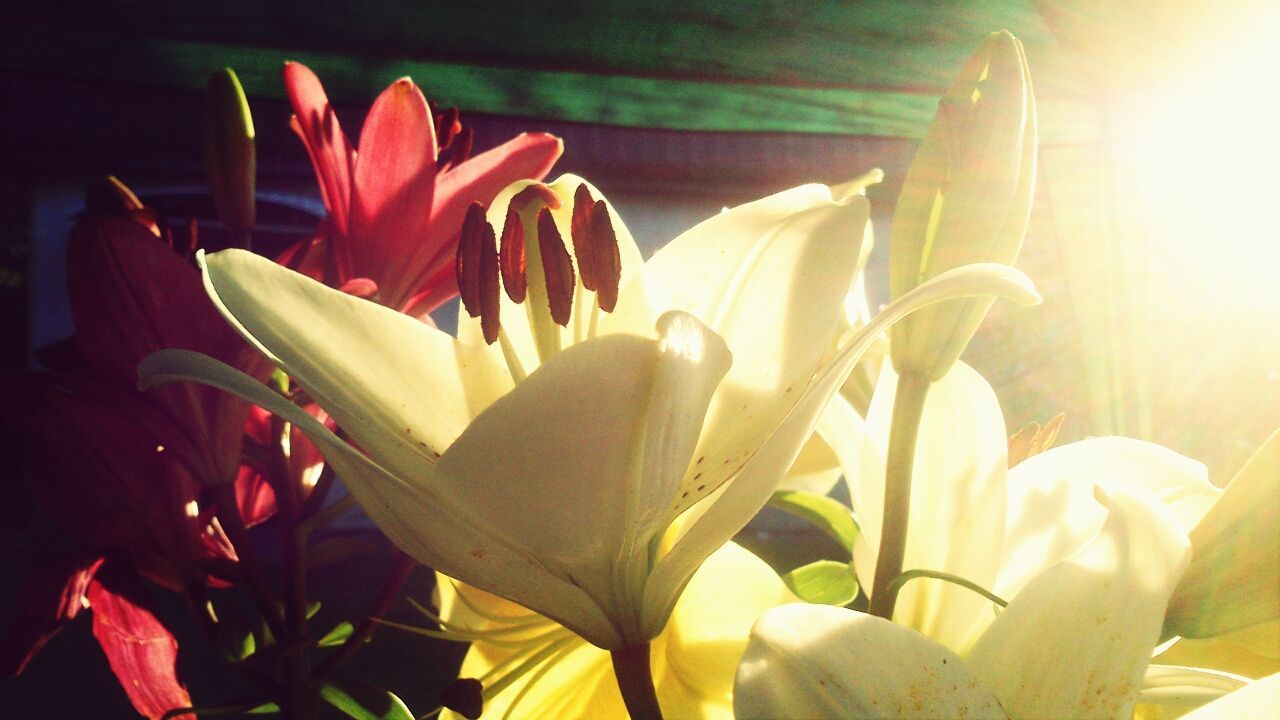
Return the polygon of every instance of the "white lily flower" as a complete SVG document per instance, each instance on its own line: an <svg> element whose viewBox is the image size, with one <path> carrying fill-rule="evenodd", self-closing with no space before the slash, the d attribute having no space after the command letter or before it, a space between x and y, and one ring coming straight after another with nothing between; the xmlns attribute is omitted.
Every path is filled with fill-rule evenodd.
<svg viewBox="0 0 1280 720"><path fill-rule="evenodd" d="M362 451L353 448L256 383L191 353L160 353L139 368L145 384L188 380L216 385L259 403L310 434L373 520L399 545L424 564L545 615L604 649L631 648L659 635L692 572L759 511L811 432L819 412L868 345L896 319L925 304L947 298L993 294L1031 303L1039 300L1023 274L1003 266L970 266L939 277L900 299L830 354L841 304L852 278L867 213L865 198L835 198L825 186L804 186L722 213L692 229L660 251L620 289L615 313L598 315L608 290L598 290L596 304L573 289L567 249L546 244L576 220L562 199L582 181L564 177L546 191L515 187L506 197L545 205L513 207L528 246L528 337L508 317L523 308L503 304L500 331L493 325L497 276L484 276L473 288L486 338L503 340L502 351L445 334L385 308L339 293L248 253L228 251L204 258L206 285L225 316L324 407ZM471 225L482 251L471 257L485 273L501 260L478 222ZM664 554L657 541L676 518L691 509L698 515ZM621 278L632 252L620 250Z"/></svg>
<svg viewBox="0 0 1280 720"><path fill-rule="evenodd" d="M735 712L738 719L831 717L1128 718L1161 627L1165 606L1190 557L1189 541L1170 512L1142 495L1121 489L1097 494L1107 516L1103 528L1084 548L1033 578L966 652L960 655L912 630L879 618L850 610L813 605L789 605L766 612L753 630L735 685Z"/></svg>

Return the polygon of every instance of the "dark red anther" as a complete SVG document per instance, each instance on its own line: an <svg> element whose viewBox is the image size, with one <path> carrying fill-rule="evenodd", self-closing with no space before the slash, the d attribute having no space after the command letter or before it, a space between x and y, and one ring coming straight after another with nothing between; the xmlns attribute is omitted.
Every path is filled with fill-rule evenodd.
<svg viewBox="0 0 1280 720"><path fill-rule="evenodd" d="M483 684L476 678L459 678L451 683L441 692L440 701L442 706L459 714L468 720L476 720L481 717L483 710Z"/></svg>
<svg viewBox="0 0 1280 720"><path fill-rule="evenodd" d="M516 211L509 209L506 218L502 233L500 247L500 266L502 281L508 296L512 301L518 304L525 300L527 293L526 254L522 221Z"/></svg>
<svg viewBox="0 0 1280 720"><path fill-rule="evenodd" d="M459 120L459 112L457 107L451 107L436 114L436 126L437 146L441 152L449 148L454 138L460 131L462 126Z"/></svg>
<svg viewBox="0 0 1280 720"><path fill-rule="evenodd" d="M592 237L593 227L593 202L586 184L580 184L575 191L571 223L571 238L582 284L588 290L596 291L597 287Z"/></svg>
<svg viewBox="0 0 1280 720"><path fill-rule="evenodd" d="M460 295L465 309L471 317L478 317L481 313L481 257L485 236L493 237L493 230L486 218L483 206L473 202L468 209L461 229L456 258L456 277Z"/></svg>
<svg viewBox="0 0 1280 720"><path fill-rule="evenodd" d="M538 214L538 243L542 262L551 317L558 325L567 326L571 312L575 287L574 271L571 258L564 245L562 238L549 209L544 207Z"/></svg>
<svg viewBox="0 0 1280 720"><path fill-rule="evenodd" d="M482 240L480 258L480 286L481 326L486 343L491 344L498 339L500 328L500 312L499 261L495 235L491 225L486 222L484 226L487 230Z"/></svg>
<svg viewBox="0 0 1280 720"><path fill-rule="evenodd" d="M592 247L591 254L596 285L597 301L601 311L612 312L617 303L621 272L620 250L607 205L603 200L597 200L592 209L590 243Z"/></svg>

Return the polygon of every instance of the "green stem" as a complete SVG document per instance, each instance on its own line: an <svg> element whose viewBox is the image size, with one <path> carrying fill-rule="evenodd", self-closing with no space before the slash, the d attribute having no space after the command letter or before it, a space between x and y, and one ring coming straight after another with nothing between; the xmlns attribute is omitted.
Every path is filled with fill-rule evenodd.
<svg viewBox="0 0 1280 720"><path fill-rule="evenodd" d="M632 720L663 720L650 668L650 647L648 642L611 652L614 670L625 705Z"/></svg>
<svg viewBox="0 0 1280 720"><path fill-rule="evenodd" d="M895 587L894 582L902 572L908 527L913 466L919 427L931 381L927 376L906 370L900 375L897 386L889 439L885 483L883 518L879 550L869 609L870 614L888 619L892 617L899 587Z"/></svg>

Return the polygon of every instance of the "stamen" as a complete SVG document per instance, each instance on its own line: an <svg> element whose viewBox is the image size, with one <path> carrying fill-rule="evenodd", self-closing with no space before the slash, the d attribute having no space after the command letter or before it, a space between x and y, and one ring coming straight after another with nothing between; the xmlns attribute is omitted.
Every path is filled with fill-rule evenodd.
<svg viewBox="0 0 1280 720"><path fill-rule="evenodd" d="M585 184L580 184L575 192L571 223L571 238L577 261L582 284L588 290L597 290L593 245L591 241L593 204L588 188Z"/></svg>
<svg viewBox="0 0 1280 720"><path fill-rule="evenodd" d="M575 649L571 643L563 647L551 657L539 668L533 674L512 700L503 716L502 720L509 720L516 707L539 681L557 664L563 660Z"/></svg>
<svg viewBox="0 0 1280 720"><path fill-rule="evenodd" d="M592 254L597 285L597 301L602 311L612 312L617 302L621 271L620 251L607 206L603 200L598 200L593 207L590 241L593 246Z"/></svg>
<svg viewBox="0 0 1280 720"><path fill-rule="evenodd" d="M436 119L436 131L438 150L442 152L448 149L456 136L461 131L462 126L459 120L459 111L457 107L451 107L437 114Z"/></svg>
<svg viewBox="0 0 1280 720"><path fill-rule="evenodd" d="M478 203L472 203L467 212L460 235L456 266L457 283L464 307L471 317L480 317L483 332L486 342L491 344L497 340L500 322L499 274L496 241L493 228L486 220L484 208Z"/></svg>
<svg viewBox="0 0 1280 720"><path fill-rule="evenodd" d="M572 261L565 247L561 236L549 209L544 207L538 214L538 242L544 274L551 317L556 324L566 327L571 315L575 283Z"/></svg>
<svg viewBox="0 0 1280 720"><path fill-rule="evenodd" d="M527 295L526 252L524 238L523 223L515 210L509 207L502 232L500 252L500 266L502 281L509 299L518 304L523 303Z"/></svg>
<svg viewBox="0 0 1280 720"><path fill-rule="evenodd" d="M480 257L485 229L488 225L482 205L473 202L468 209L461 229L456 258L455 272L461 300L470 317L477 317L481 314L480 291Z"/></svg>

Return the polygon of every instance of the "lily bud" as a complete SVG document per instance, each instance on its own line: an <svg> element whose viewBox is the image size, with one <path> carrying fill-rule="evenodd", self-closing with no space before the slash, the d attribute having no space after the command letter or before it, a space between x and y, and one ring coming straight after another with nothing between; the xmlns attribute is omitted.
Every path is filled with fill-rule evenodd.
<svg viewBox="0 0 1280 720"><path fill-rule="evenodd" d="M1013 263L1020 249L1029 218L1034 188L1037 138L1035 105L1023 45L1007 31L992 34L970 58L940 103L938 113L911 165L895 210L891 237L890 286L892 297L896 299L927 280L956 267L973 262ZM993 301L990 297L950 301L920 311L893 327L891 355L897 372L922 374L935 381L943 376L964 350Z"/></svg>
<svg viewBox="0 0 1280 720"><path fill-rule="evenodd" d="M255 133L251 113L240 82L232 69L226 68L211 75L206 87L203 126L205 164L216 210L220 218L235 238L246 238L255 221L255 194L256 160L254 142Z"/></svg>

